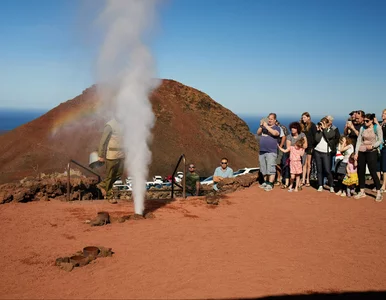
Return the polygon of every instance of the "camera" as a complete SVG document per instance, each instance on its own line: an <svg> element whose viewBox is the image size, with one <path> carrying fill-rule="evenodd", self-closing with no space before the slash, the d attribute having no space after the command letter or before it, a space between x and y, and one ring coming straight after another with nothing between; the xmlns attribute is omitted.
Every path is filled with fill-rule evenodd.
<svg viewBox="0 0 386 300"><path fill-rule="evenodd" d="M318 122L317 125L321 127L323 126L323 123L322 122Z"/></svg>

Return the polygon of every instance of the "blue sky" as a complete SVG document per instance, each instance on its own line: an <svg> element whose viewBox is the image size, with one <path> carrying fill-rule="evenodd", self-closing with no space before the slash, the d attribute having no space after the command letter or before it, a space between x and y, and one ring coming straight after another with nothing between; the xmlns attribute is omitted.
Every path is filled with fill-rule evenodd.
<svg viewBox="0 0 386 300"><path fill-rule="evenodd" d="M158 25L151 46L157 65L159 77L173 79L201 90L226 107L238 114L260 115L272 111L282 115L298 115L305 111L318 115L328 114L345 115L351 110L358 109L379 113L386 107L386 0L352 0L348 1L318 0L168 0L159 8ZM0 107L50 109L79 94L94 82L94 63L97 50L94 37L89 31L95 12L102 1L89 1L86 5L76 0L1 0L0 5Z"/></svg>

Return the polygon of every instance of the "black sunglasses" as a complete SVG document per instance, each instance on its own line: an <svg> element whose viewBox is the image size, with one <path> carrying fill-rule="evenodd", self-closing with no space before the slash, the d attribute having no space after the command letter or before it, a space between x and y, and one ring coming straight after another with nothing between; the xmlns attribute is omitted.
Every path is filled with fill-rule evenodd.
<svg viewBox="0 0 386 300"><path fill-rule="evenodd" d="M371 121L371 120L366 119L368 120L365 120L363 121L367 123Z"/></svg>
<svg viewBox="0 0 386 300"><path fill-rule="evenodd" d="M190 169L195 168L194 166L189 166Z"/></svg>
<svg viewBox="0 0 386 300"><path fill-rule="evenodd" d="M227 162L221 162L221 164L227 164Z"/></svg>

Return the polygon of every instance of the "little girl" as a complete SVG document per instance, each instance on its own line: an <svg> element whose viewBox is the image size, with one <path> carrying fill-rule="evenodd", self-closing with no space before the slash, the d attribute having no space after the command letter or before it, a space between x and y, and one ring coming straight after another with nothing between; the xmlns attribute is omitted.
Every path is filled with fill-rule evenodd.
<svg viewBox="0 0 386 300"><path fill-rule="evenodd" d="M303 148L304 144L304 138L302 138L297 141L296 141L294 146L290 146L290 148L284 149L282 147L278 146L279 149L285 153L290 152L290 170L291 176L290 181L289 192L298 192L300 183L300 177L303 171L302 168L302 158L304 154L305 149ZM294 190L293 188L293 184L295 180L296 178L296 182Z"/></svg>
<svg viewBox="0 0 386 300"><path fill-rule="evenodd" d="M339 140L339 146L338 144L337 150L341 152L343 156L343 159L336 163L336 167L335 172L337 176L337 181L338 191L336 195L344 197L346 196L346 192L344 187L342 183L342 181L344 177L347 173L347 166L349 159L351 155L354 151L354 147L353 146L350 138L346 136L342 136Z"/></svg>
<svg viewBox="0 0 386 300"><path fill-rule="evenodd" d="M347 186L347 191L346 189L347 197L351 197L351 195L355 193L355 189L358 184L357 163L357 162L354 157L355 157L355 153L352 153L349 158L346 169L346 175L344 178L342 183Z"/></svg>

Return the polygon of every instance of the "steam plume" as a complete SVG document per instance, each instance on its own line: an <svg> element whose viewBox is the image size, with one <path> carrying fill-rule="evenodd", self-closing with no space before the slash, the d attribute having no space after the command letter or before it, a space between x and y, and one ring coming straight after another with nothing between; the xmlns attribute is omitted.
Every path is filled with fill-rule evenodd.
<svg viewBox="0 0 386 300"><path fill-rule="evenodd" d="M98 60L98 79L102 84L99 90L101 98L105 105L106 113L112 112L121 123L124 131L124 142L126 149L126 166L133 181L133 190L135 213L143 215L144 207L144 197L146 189L146 181L148 174L148 166L151 160L151 153L148 146L151 136L151 129L154 123L154 117L149 99L149 94L160 83L155 79L155 64L149 50L144 41L154 22L157 0L106 0L106 5L100 16L102 27L105 35Z"/></svg>

